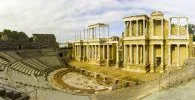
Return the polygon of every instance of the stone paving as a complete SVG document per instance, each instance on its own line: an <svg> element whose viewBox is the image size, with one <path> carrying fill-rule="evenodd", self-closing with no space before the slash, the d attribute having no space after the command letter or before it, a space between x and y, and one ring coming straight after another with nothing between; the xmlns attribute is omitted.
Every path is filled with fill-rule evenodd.
<svg viewBox="0 0 195 100"><path fill-rule="evenodd" d="M155 92L145 98L142 99L145 100L194 100L195 98L195 92L194 94L195 86L195 79L192 80L188 83L181 85L177 87L174 87L169 89L163 90L159 92Z"/></svg>
<svg viewBox="0 0 195 100"><path fill-rule="evenodd" d="M93 89L97 90L106 88L107 87L97 84L98 83L94 80L89 79L84 76L77 73L69 72L71 73L69 73L64 76L63 77L63 81L67 84L74 87L85 89Z"/></svg>

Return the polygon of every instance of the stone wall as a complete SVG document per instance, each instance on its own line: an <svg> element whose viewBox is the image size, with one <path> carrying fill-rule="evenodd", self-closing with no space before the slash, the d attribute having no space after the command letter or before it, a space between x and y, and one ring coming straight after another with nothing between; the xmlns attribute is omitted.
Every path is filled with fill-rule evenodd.
<svg viewBox="0 0 195 100"><path fill-rule="evenodd" d="M193 78L195 78L195 58L191 58L186 61L183 69L172 72L168 72L164 74L159 79L149 82L148 82L144 84L138 85L131 87L130 87L123 89L117 90L110 93L106 93L98 94L91 96L92 100L137 100L142 98L152 93L153 92L158 91L165 88L169 88L180 85L181 84L189 81Z"/></svg>

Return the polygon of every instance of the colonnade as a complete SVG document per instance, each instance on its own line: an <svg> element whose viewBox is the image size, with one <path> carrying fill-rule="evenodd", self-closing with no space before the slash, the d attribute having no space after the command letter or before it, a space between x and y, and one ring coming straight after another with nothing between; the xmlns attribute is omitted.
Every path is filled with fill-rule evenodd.
<svg viewBox="0 0 195 100"><path fill-rule="evenodd" d="M78 40L85 40L94 39L101 38L105 38L109 37L109 25L98 25L97 23L97 25L98 26L90 27L86 29L81 32L75 34L75 41Z"/></svg>
<svg viewBox="0 0 195 100"><path fill-rule="evenodd" d="M181 58L180 51L180 47L181 45L185 45L186 49L185 47L185 53L187 54L183 54L181 55L185 55L185 59L189 58L188 57L188 47L189 49L188 44L168 44L168 66L172 66L173 64L173 58L171 54L172 54L172 48L171 50L172 46L176 45L177 57L174 59L177 59L177 65L175 66L181 66L180 63L181 62L180 59Z"/></svg>
<svg viewBox="0 0 195 100"><path fill-rule="evenodd" d="M144 44L127 44L129 45L125 45L124 48L124 63L129 64L140 64L145 65L146 63L146 57L147 53L148 53L146 49L146 45ZM134 58L135 56L136 54L136 59ZM134 48L136 48L136 52L135 49Z"/></svg>
<svg viewBox="0 0 195 100"><path fill-rule="evenodd" d="M186 35L190 35L188 34L189 32L188 28L189 26L188 27L189 22L189 18L183 17L171 17L169 20L169 35L173 34L172 33L172 27L171 29L172 25L172 21L173 19L177 19L177 35L178 35L182 34L180 32L181 21L179 20L182 18L186 19Z"/></svg>
<svg viewBox="0 0 195 100"><path fill-rule="evenodd" d="M108 43L104 44L92 45L75 45L74 49L75 54L75 58L77 58L82 59L79 61L83 61L83 62L92 60L97 61L105 60L107 62L106 65L109 66L110 64L111 59L113 63L113 60L116 64L118 67L119 59L119 46L118 42L116 43Z"/></svg>
<svg viewBox="0 0 195 100"><path fill-rule="evenodd" d="M135 35L136 36L145 36L147 31L147 27L146 29L147 25L147 21L148 22L146 19L138 20L139 19L135 20L125 21L125 25L124 23L125 27L124 25L125 29L125 36L133 36L133 30L136 30ZM136 29L133 29L133 26L132 28L133 24L131 23L136 22ZM139 21L142 21L142 28L140 27L139 26Z"/></svg>

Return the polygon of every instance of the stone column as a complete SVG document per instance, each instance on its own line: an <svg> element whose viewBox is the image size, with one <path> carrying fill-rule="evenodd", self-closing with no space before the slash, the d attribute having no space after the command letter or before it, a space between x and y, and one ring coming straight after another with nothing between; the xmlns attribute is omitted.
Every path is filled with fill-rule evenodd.
<svg viewBox="0 0 195 100"><path fill-rule="evenodd" d="M131 65L133 60L132 49L133 47L131 43L130 46L130 63Z"/></svg>
<svg viewBox="0 0 195 100"><path fill-rule="evenodd" d="M78 52L77 55L79 58L80 54L80 49L78 44L77 48Z"/></svg>
<svg viewBox="0 0 195 100"><path fill-rule="evenodd" d="M136 20L136 29L137 33L136 31L136 36L139 36L139 31L138 27L139 23L138 25L138 20Z"/></svg>
<svg viewBox="0 0 195 100"><path fill-rule="evenodd" d="M177 21L178 28L177 31L178 31L177 35L180 35L180 18L178 16Z"/></svg>
<svg viewBox="0 0 195 100"><path fill-rule="evenodd" d="M124 63L127 63L127 45L124 45Z"/></svg>
<svg viewBox="0 0 195 100"><path fill-rule="evenodd" d="M94 45L91 45L92 52L91 55L92 59L94 59Z"/></svg>
<svg viewBox="0 0 195 100"><path fill-rule="evenodd" d="M143 19L143 35L144 37L146 33L145 26L145 19Z"/></svg>
<svg viewBox="0 0 195 100"><path fill-rule="evenodd" d="M94 32L95 32L93 27L92 29L92 38L93 40L95 36Z"/></svg>
<svg viewBox="0 0 195 100"><path fill-rule="evenodd" d="M171 21L172 21L170 17L169 22L169 31L168 35L171 35Z"/></svg>
<svg viewBox="0 0 195 100"><path fill-rule="evenodd" d="M137 59L135 60L137 60L136 64L139 64L139 45L137 43L136 47L137 45Z"/></svg>
<svg viewBox="0 0 195 100"><path fill-rule="evenodd" d="M146 47L144 43L143 46L143 65L146 65L146 48L145 50Z"/></svg>
<svg viewBox="0 0 195 100"><path fill-rule="evenodd" d="M79 50L77 49L79 49L77 44L76 49L76 55L78 58L79 52Z"/></svg>
<svg viewBox="0 0 195 100"><path fill-rule="evenodd" d="M189 26L189 19L187 17L187 33L186 33L188 37L189 35L189 28L188 30Z"/></svg>
<svg viewBox="0 0 195 100"><path fill-rule="evenodd" d="M132 36L132 21L130 21L129 32L129 36Z"/></svg>
<svg viewBox="0 0 195 100"><path fill-rule="evenodd" d="M188 59L188 51L189 53L188 48L188 44L186 44L186 59Z"/></svg>
<svg viewBox="0 0 195 100"><path fill-rule="evenodd" d="M180 44L177 44L177 50L178 48L177 57L178 57L177 60L178 58L177 66L180 66Z"/></svg>
<svg viewBox="0 0 195 100"><path fill-rule="evenodd" d="M126 29L127 31L126 32L126 36L129 36L129 32L130 22L129 21L125 22L127 23Z"/></svg>
<svg viewBox="0 0 195 100"><path fill-rule="evenodd" d="M103 61L105 58L105 45L103 45Z"/></svg>
<svg viewBox="0 0 195 100"><path fill-rule="evenodd" d="M85 62L86 52L85 45L83 45L83 54L82 59L83 57L83 62Z"/></svg>
<svg viewBox="0 0 195 100"><path fill-rule="evenodd" d="M153 68L154 64L154 46L155 45L151 44L151 65Z"/></svg>
<svg viewBox="0 0 195 100"><path fill-rule="evenodd" d="M114 44L112 42L112 61L114 58Z"/></svg>
<svg viewBox="0 0 195 100"><path fill-rule="evenodd" d="M97 59L97 47L96 44L94 48L96 49L94 49L95 51L95 59Z"/></svg>
<svg viewBox="0 0 195 100"><path fill-rule="evenodd" d="M109 42L107 45L107 67L109 67L110 54L109 46Z"/></svg>
<svg viewBox="0 0 195 100"><path fill-rule="evenodd" d="M168 44L168 66L171 66L171 44Z"/></svg>
<svg viewBox="0 0 195 100"><path fill-rule="evenodd" d="M100 34L100 25L99 27L99 33L98 31L99 35L99 39L101 37Z"/></svg>
<svg viewBox="0 0 195 100"><path fill-rule="evenodd" d="M77 55L77 46L75 44L75 51L74 49L75 55L75 59Z"/></svg>
<svg viewBox="0 0 195 100"><path fill-rule="evenodd" d="M118 69L119 65L119 43L117 41L116 46L116 66Z"/></svg>
<svg viewBox="0 0 195 100"><path fill-rule="evenodd" d="M162 43L161 46L161 70L159 71L163 71L164 61L164 47Z"/></svg>
<svg viewBox="0 0 195 100"><path fill-rule="evenodd" d="M82 55L83 57L82 53L83 55L82 49L82 45L80 45L80 58L82 61Z"/></svg>
<svg viewBox="0 0 195 100"><path fill-rule="evenodd" d="M88 35L88 41L90 38L90 29L87 29Z"/></svg>
<svg viewBox="0 0 195 100"><path fill-rule="evenodd" d="M90 59L89 58L89 45L86 45L86 60Z"/></svg>
<svg viewBox="0 0 195 100"><path fill-rule="evenodd" d="M127 22L125 20L124 25L124 30L125 28L124 33L124 37L128 36L127 35Z"/></svg>
<svg viewBox="0 0 195 100"><path fill-rule="evenodd" d="M154 34L154 21L155 20L151 19L152 20L151 23L151 27L152 25L151 30L151 36L155 35Z"/></svg>
<svg viewBox="0 0 195 100"><path fill-rule="evenodd" d="M100 61L101 57L101 45L99 43L98 51L98 55L100 56L98 56Z"/></svg>
<svg viewBox="0 0 195 100"><path fill-rule="evenodd" d="M139 47L139 64L143 64L143 46L141 44Z"/></svg>
<svg viewBox="0 0 195 100"><path fill-rule="evenodd" d="M164 27L164 26L163 22L164 24L163 17L161 21L162 27L161 33L162 32L161 34L163 37L164 33L163 35L164 31L163 33Z"/></svg>
<svg viewBox="0 0 195 100"><path fill-rule="evenodd" d="M94 46L90 45L90 58L93 59L93 54L94 56L93 51L93 47Z"/></svg>

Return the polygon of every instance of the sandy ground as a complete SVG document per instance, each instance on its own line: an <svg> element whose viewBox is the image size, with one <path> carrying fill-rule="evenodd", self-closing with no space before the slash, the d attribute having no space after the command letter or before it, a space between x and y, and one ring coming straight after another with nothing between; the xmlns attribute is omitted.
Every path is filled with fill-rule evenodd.
<svg viewBox="0 0 195 100"><path fill-rule="evenodd" d="M166 90L162 90L158 92L155 92L143 99L144 100L195 100L195 79L192 80L188 83L181 85L180 86L171 88Z"/></svg>

